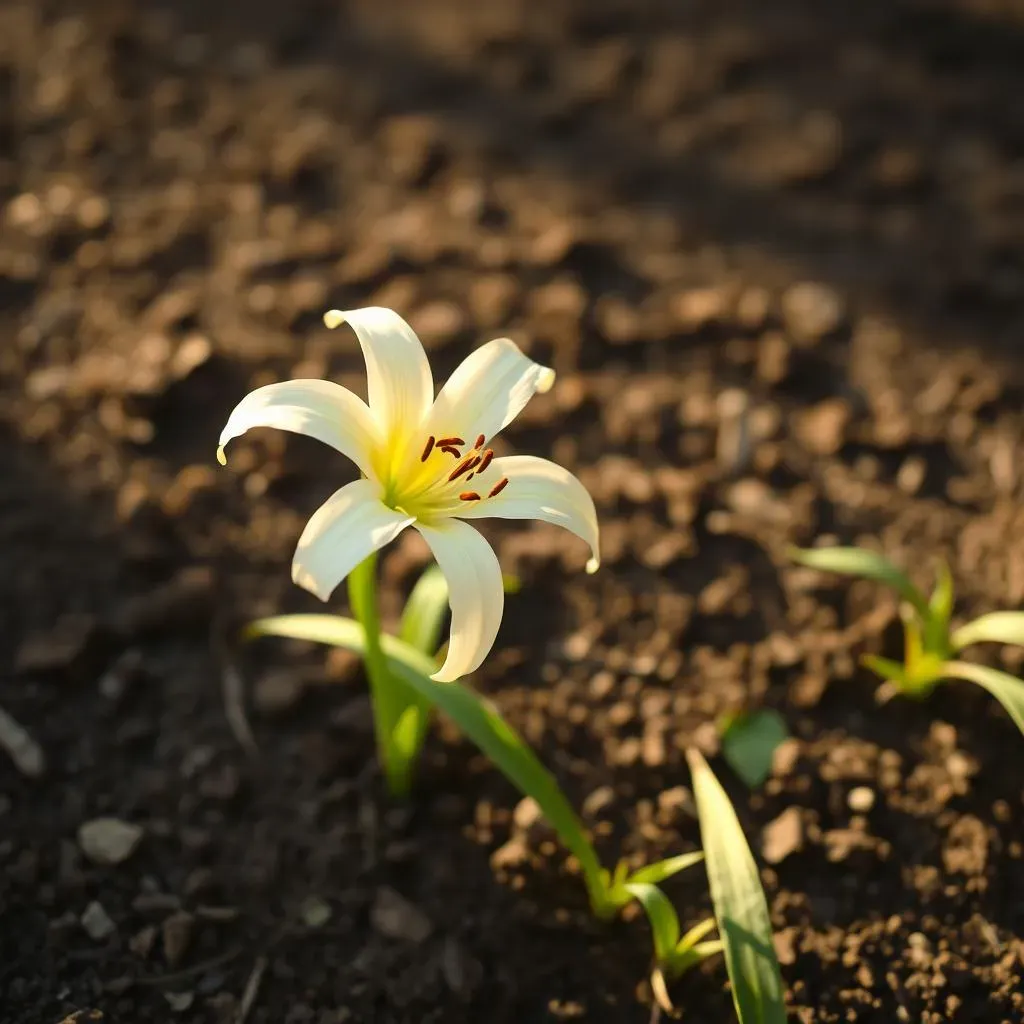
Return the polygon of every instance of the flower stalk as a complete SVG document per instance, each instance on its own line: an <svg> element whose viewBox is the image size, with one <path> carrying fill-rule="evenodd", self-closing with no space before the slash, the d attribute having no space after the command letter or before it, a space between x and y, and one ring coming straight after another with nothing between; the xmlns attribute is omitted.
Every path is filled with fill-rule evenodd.
<svg viewBox="0 0 1024 1024"><path fill-rule="evenodd" d="M348 577L348 594L354 617L363 628L365 639L363 658L370 688L376 743L379 761L390 792L396 798L407 797L411 788L415 761L418 755L428 710L422 699L405 683L390 671L382 646L377 587L377 555L373 554L358 564Z"/></svg>

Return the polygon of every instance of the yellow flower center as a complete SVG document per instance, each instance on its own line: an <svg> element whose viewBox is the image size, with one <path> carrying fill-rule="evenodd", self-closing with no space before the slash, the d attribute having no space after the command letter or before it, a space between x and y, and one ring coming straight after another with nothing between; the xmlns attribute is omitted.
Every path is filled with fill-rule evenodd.
<svg viewBox="0 0 1024 1024"><path fill-rule="evenodd" d="M388 506L425 522L458 514L461 507L494 498L508 486L508 477L496 478L490 466L495 453L485 445L485 437L481 433L467 449L466 440L454 434L440 436L430 435L424 440L418 459L410 451L404 455L390 445L377 460L384 491L381 499Z"/></svg>

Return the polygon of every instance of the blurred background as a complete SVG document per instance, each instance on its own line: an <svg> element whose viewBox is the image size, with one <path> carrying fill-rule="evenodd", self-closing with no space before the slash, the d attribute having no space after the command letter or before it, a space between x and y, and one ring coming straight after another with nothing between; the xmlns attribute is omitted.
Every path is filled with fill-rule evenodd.
<svg viewBox="0 0 1024 1024"><path fill-rule="evenodd" d="M518 797L444 725L431 743L412 807L391 807L378 791L364 678L350 658L275 643L245 658L227 639L254 614L319 607L289 582L289 557L306 517L350 472L333 453L303 439L261 431L236 443L228 470L215 465L216 438L233 404L252 387L293 376L325 376L364 392L362 360L350 335L321 326L327 307L392 306L420 332L440 381L475 344L507 334L560 375L506 435L507 448L551 457L578 472L599 504L605 565L593 580L581 575L587 552L549 527L493 524L504 566L525 581L478 680L557 774L612 856L688 850L698 842L682 749L695 741L714 754L716 715L765 705L783 712L793 736L763 792L728 783L763 863L791 999L802 1020L1020 1020L1024 921L1019 736L985 696L950 690L925 707L877 708L855 658L866 647L898 655L896 606L870 586L829 588L786 566L786 544L869 538L916 572L941 553L952 561L965 614L1024 601L1021 459L1024 287L1024 5L1014 0L373 0L2 1L0 15L0 1020L36 1024L72 1019L264 1022L642 1021L648 936L641 921L602 931L585 923L580 882ZM386 610L393 615L427 556L409 535L384 560ZM720 964L681 985L680 1002L703 1021L728 1013ZM707 907L700 878L672 890L679 906Z"/></svg>

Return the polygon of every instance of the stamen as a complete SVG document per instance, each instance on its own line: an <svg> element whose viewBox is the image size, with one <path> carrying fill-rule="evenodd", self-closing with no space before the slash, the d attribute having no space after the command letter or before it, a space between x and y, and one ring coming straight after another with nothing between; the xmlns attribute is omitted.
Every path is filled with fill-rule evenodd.
<svg viewBox="0 0 1024 1024"><path fill-rule="evenodd" d="M437 442L438 446L446 445L449 446L461 446L465 444L465 442L461 437L454 436L441 438Z"/></svg>
<svg viewBox="0 0 1024 1024"><path fill-rule="evenodd" d="M421 457L421 462L426 462L435 444L435 439L433 435L429 436L422 454Z"/></svg>
<svg viewBox="0 0 1024 1024"><path fill-rule="evenodd" d="M470 470L474 465L474 460L479 457L471 455L463 459L455 468L448 477L448 481L452 482Z"/></svg>
<svg viewBox="0 0 1024 1024"><path fill-rule="evenodd" d="M482 448L484 444L485 440L485 434L479 434L476 439L474 446L474 448L478 450Z"/></svg>
<svg viewBox="0 0 1024 1024"><path fill-rule="evenodd" d="M488 498L494 497L500 493L509 483L509 478L503 477L492 489L488 494Z"/></svg>
<svg viewBox="0 0 1024 1024"><path fill-rule="evenodd" d="M461 453L458 449L451 445L445 444L438 444L438 449L456 458L461 458Z"/></svg>
<svg viewBox="0 0 1024 1024"><path fill-rule="evenodd" d="M459 499L463 501L477 501L482 500L478 492L468 491L459 494Z"/></svg>
<svg viewBox="0 0 1024 1024"><path fill-rule="evenodd" d="M479 466L477 472L482 474L489 464L494 456L494 453L492 449L488 448L484 452Z"/></svg>

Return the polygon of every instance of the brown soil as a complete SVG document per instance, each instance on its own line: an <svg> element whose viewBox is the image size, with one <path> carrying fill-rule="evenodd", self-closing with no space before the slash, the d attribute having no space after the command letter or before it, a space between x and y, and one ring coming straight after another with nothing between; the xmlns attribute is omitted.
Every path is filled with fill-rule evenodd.
<svg viewBox="0 0 1024 1024"><path fill-rule="evenodd" d="M288 559L305 517L348 471L327 449L267 431L237 444L229 471L214 465L215 439L231 405L254 384L296 375L330 376L361 389L361 364L350 338L319 325L325 307L386 304L409 316L429 346L441 379L476 342L507 332L560 371L559 383L508 432L508 444L570 465L594 491L602 519L605 565L594 579L581 574L586 551L549 528L495 527L504 564L525 578L479 684L538 748L597 830L605 857L680 852L698 843L683 754L688 742L712 748L715 716L742 707L777 707L794 733L764 791L752 795L715 759L761 856L795 1021L1024 1022L1024 843L1020 736L992 700L963 683L927 702L874 706L874 683L855 663L865 649L899 655L895 605L886 595L787 566L786 544L871 538L926 581L934 554L951 558L964 615L1024 602L1024 118L1024 20L1012 0L775 0L500 0L322 0L80 4L7 1L0 10L0 545L0 703L42 747L46 768L34 778L0 754L0 1018L7 1024L52 1024L77 1010L109 1020L254 1023L645 1021L646 926L636 918L605 929L587 921L581 884L497 774L445 725L431 737L414 801L397 809L380 796L363 676L349 659L268 641L244 659L256 756L241 747L223 710L223 636L254 614L318 607L289 583ZM105 815L143 826L142 842L122 863L96 866L80 852L78 827ZM687 1021L728 1019L724 969L717 963L677 986ZM425 559L410 537L384 562L391 615ZM708 911L699 871L670 886L686 924Z"/></svg>

